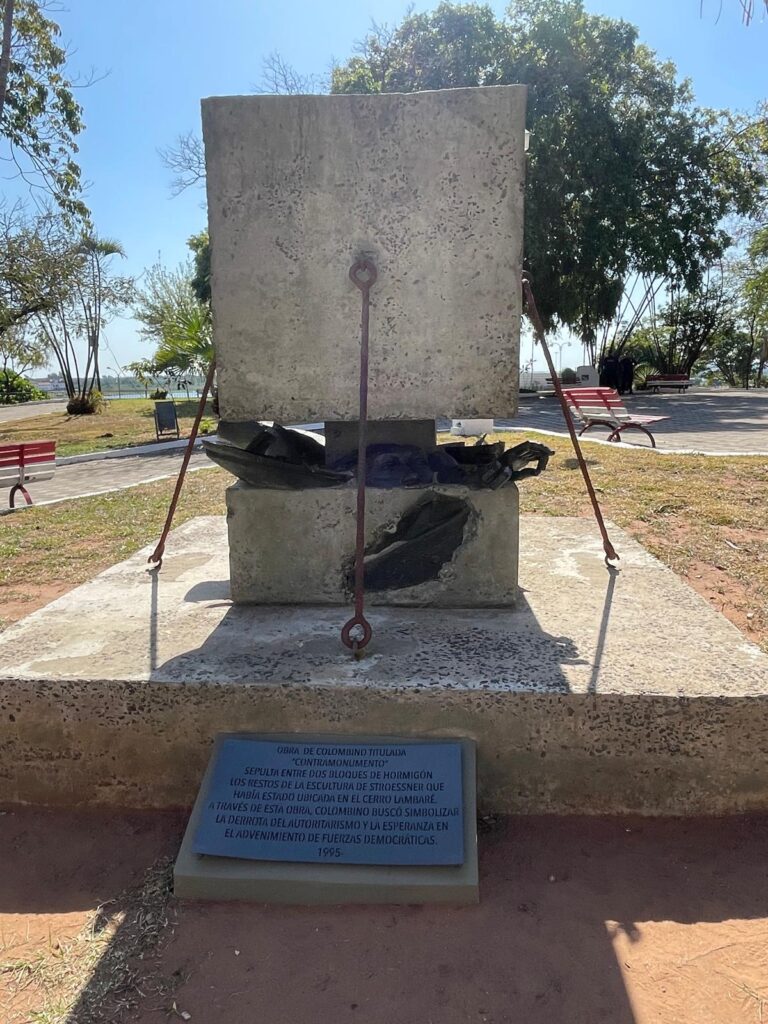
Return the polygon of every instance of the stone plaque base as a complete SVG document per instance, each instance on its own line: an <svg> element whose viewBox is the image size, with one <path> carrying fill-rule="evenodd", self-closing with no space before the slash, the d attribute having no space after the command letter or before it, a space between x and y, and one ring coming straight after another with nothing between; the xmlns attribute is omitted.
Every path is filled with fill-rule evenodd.
<svg viewBox="0 0 768 1024"><path fill-rule="evenodd" d="M356 490L352 487L281 491L255 488L239 482L226 490L232 599L238 604L345 605L353 600L348 577L354 555ZM366 489L366 544L370 544L396 528L400 519L418 504L437 494L466 503L468 514L460 542L441 565L436 561L434 577L414 585L383 589L366 585L366 605L449 607L511 607L517 602L519 505L517 487L511 483L498 490L472 490L454 485L426 488ZM430 540L419 541L419 552L431 547Z"/></svg>
<svg viewBox="0 0 768 1024"><path fill-rule="evenodd" d="M299 745L325 743L339 744L362 743L412 744L447 743L447 739L431 740L398 739L349 735L345 736L269 735L232 734L218 737L183 839L174 869L174 891L178 898L217 900L233 900L293 904L386 903L398 904L425 903L473 904L478 902L478 876L476 830L476 767L474 742L468 739L450 740L460 745L462 753L462 786L464 854L463 864L434 866L292 862L257 860L199 854L195 852L196 838L208 804L219 752L223 743L231 738L275 741Z"/></svg>

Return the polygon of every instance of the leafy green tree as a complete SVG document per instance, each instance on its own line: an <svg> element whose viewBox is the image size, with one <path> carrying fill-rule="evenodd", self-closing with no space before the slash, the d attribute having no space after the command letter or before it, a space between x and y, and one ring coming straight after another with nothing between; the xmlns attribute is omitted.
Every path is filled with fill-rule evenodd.
<svg viewBox="0 0 768 1024"><path fill-rule="evenodd" d="M101 391L100 370L100 343L104 327L129 304L135 291L133 278L116 274L113 259L125 255L119 242L87 233L78 235L67 233L66 226L62 226L62 235L68 244L71 262L55 305L36 314L36 321L41 339L49 348L59 367L69 399L68 410L74 413L96 412L100 399L91 397Z"/></svg>
<svg viewBox="0 0 768 1024"><path fill-rule="evenodd" d="M15 339L25 337L24 328L40 313L54 308L64 293L65 281L73 270L73 259L70 241L62 236L58 219L49 212L28 216L23 206L0 207L0 345L6 333L11 332Z"/></svg>
<svg viewBox="0 0 768 1024"><path fill-rule="evenodd" d="M654 372L667 374L680 373L689 375L697 363L704 358L710 358L713 346L717 340L732 335L736 329L736 315L733 302L721 274L713 273L702 288L694 292L674 291L669 294L667 301L633 336L633 349L640 363L647 364Z"/></svg>
<svg viewBox="0 0 768 1024"><path fill-rule="evenodd" d="M753 375L756 355L754 338L746 331L735 329L732 325L730 330L715 336L712 341L707 363L714 364L722 379L730 386L736 388L748 388Z"/></svg>
<svg viewBox="0 0 768 1024"><path fill-rule="evenodd" d="M745 256L732 265L731 274L734 281L733 288L737 295L740 325L745 338L745 351L743 358L751 368L753 361L757 361L755 384L761 385L768 355L768 226L754 228L748 241ZM750 378L747 372L742 386L748 387Z"/></svg>
<svg viewBox="0 0 768 1024"><path fill-rule="evenodd" d="M0 374L4 374L7 381L13 375L21 377L31 370L40 369L47 364L49 352L46 345L30 331L20 328L4 331L0 336Z"/></svg>
<svg viewBox="0 0 768 1024"><path fill-rule="evenodd" d="M45 393L38 389L27 379L11 370L0 370L0 405L16 404L46 398Z"/></svg>
<svg viewBox="0 0 768 1024"><path fill-rule="evenodd" d="M141 335L156 344L156 351L152 362L155 372L169 372L206 374L213 355L210 305L199 298L193 283L196 279L194 265L191 261L170 271L157 264L147 272L141 289L137 292L134 315L142 324Z"/></svg>
<svg viewBox="0 0 768 1024"><path fill-rule="evenodd" d="M0 137L5 145L4 159L9 172L19 175L33 191L46 191L66 215L87 218L87 209L81 197L80 169L76 161L77 147L76 138L83 129L82 108L74 99L73 84L66 70L68 54L60 42L60 27L48 14L54 6L41 0L0 0L2 4L2 43L0 47Z"/></svg>
<svg viewBox="0 0 768 1024"><path fill-rule="evenodd" d="M332 91L369 93L517 83L528 85L528 124L531 136L526 194L525 263L532 276L539 309L550 327L557 321L573 329L593 350L599 327L614 316L630 273L660 278L676 288L695 291L701 287L707 268L720 258L731 240L721 226L727 212L750 213L760 201L765 182L755 153L764 143L764 126L696 107L688 83L678 82L673 64L660 62L629 23L587 13L581 0L512 0L505 18L497 19L489 5L442 3L432 12L410 14L394 29L375 29L363 42L360 54L333 70Z"/></svg>
<svg viewBox="0 0 768 1024"><path fill-rule="evenodd" d="M207 230L203 230L189 238L187 243L193 254L194 272L191 282L192 289L201 302L210 304L211 298L211 260L209 236Z"/></svg>

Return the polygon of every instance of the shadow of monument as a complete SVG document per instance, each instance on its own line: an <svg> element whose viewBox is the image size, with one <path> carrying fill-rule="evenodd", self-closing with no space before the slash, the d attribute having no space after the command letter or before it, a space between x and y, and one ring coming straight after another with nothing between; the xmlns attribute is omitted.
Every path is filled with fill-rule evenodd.
<svg viewBox="0 0 768 1024"><path fill-rule="evenodd" d="M555 636L542 629L522 590L515 609L398 608L368 607L366 613L373 625L373 638L361 661L355 661L340 641L340 630L350 611L345 606L264 606L230 605L202 644L164 661L157 659L157 590L163 580L153 577L149 648L152 682L196 683L269 684L364 683L368 688L435 690L497 690L504 692L569 693L570 688L563 665L589 665L569 636ZM184 597L185 602L207 602L214 608L227 606L228 583L216 580L197 583ZM604 609L602 635L604 641L610 607L610 595Z"/></svg>

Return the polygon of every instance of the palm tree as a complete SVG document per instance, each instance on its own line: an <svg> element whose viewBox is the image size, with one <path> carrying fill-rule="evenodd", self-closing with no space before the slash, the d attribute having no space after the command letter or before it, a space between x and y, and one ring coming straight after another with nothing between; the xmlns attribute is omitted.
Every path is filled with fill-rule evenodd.
<svg viewBox="0 0 768 1024"><path fill-rule="evenodd" d="M157 264L147 272L143 288L138 292L134 315L143 324L142 335L156 343L154 365L158 371L180 375L187 373L206 374L213 358L211 311L208 303L199 299L192 285L193 269L190 264L183 264L171 272Z"/></svg>

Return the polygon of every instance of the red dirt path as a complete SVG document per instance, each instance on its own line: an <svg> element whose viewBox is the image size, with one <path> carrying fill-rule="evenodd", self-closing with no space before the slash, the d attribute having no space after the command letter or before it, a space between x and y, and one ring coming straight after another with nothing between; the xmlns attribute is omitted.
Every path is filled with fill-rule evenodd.
<svg viewBox="0 0 768 1024"><path fill-rule="evenodd" d="M293 908L235 904L178 904L171 898L159 946L134 965L145 992L158 991L157 979L173 979L174 992L160 999L147 995L129 1015L104 1018L150 1024L189 1018L192 1024L450 1024L493 1024L738 1024L768 1019L768 818L739 818L717 821L521 818L503 820L481 837L481 905L467 908L401 907ZM57 938L73 936L98 904L137 884L155 859L175 853L185 816L165 813L66 813L19 809L0 817L0 930L8 959L11 939L30 956ZM22 1007L5 993L7 1020ZM91 1019L75 1009L65 1020L72 1024ZM35 1010L30 988L26 989L24 1010Z"/></svg>

